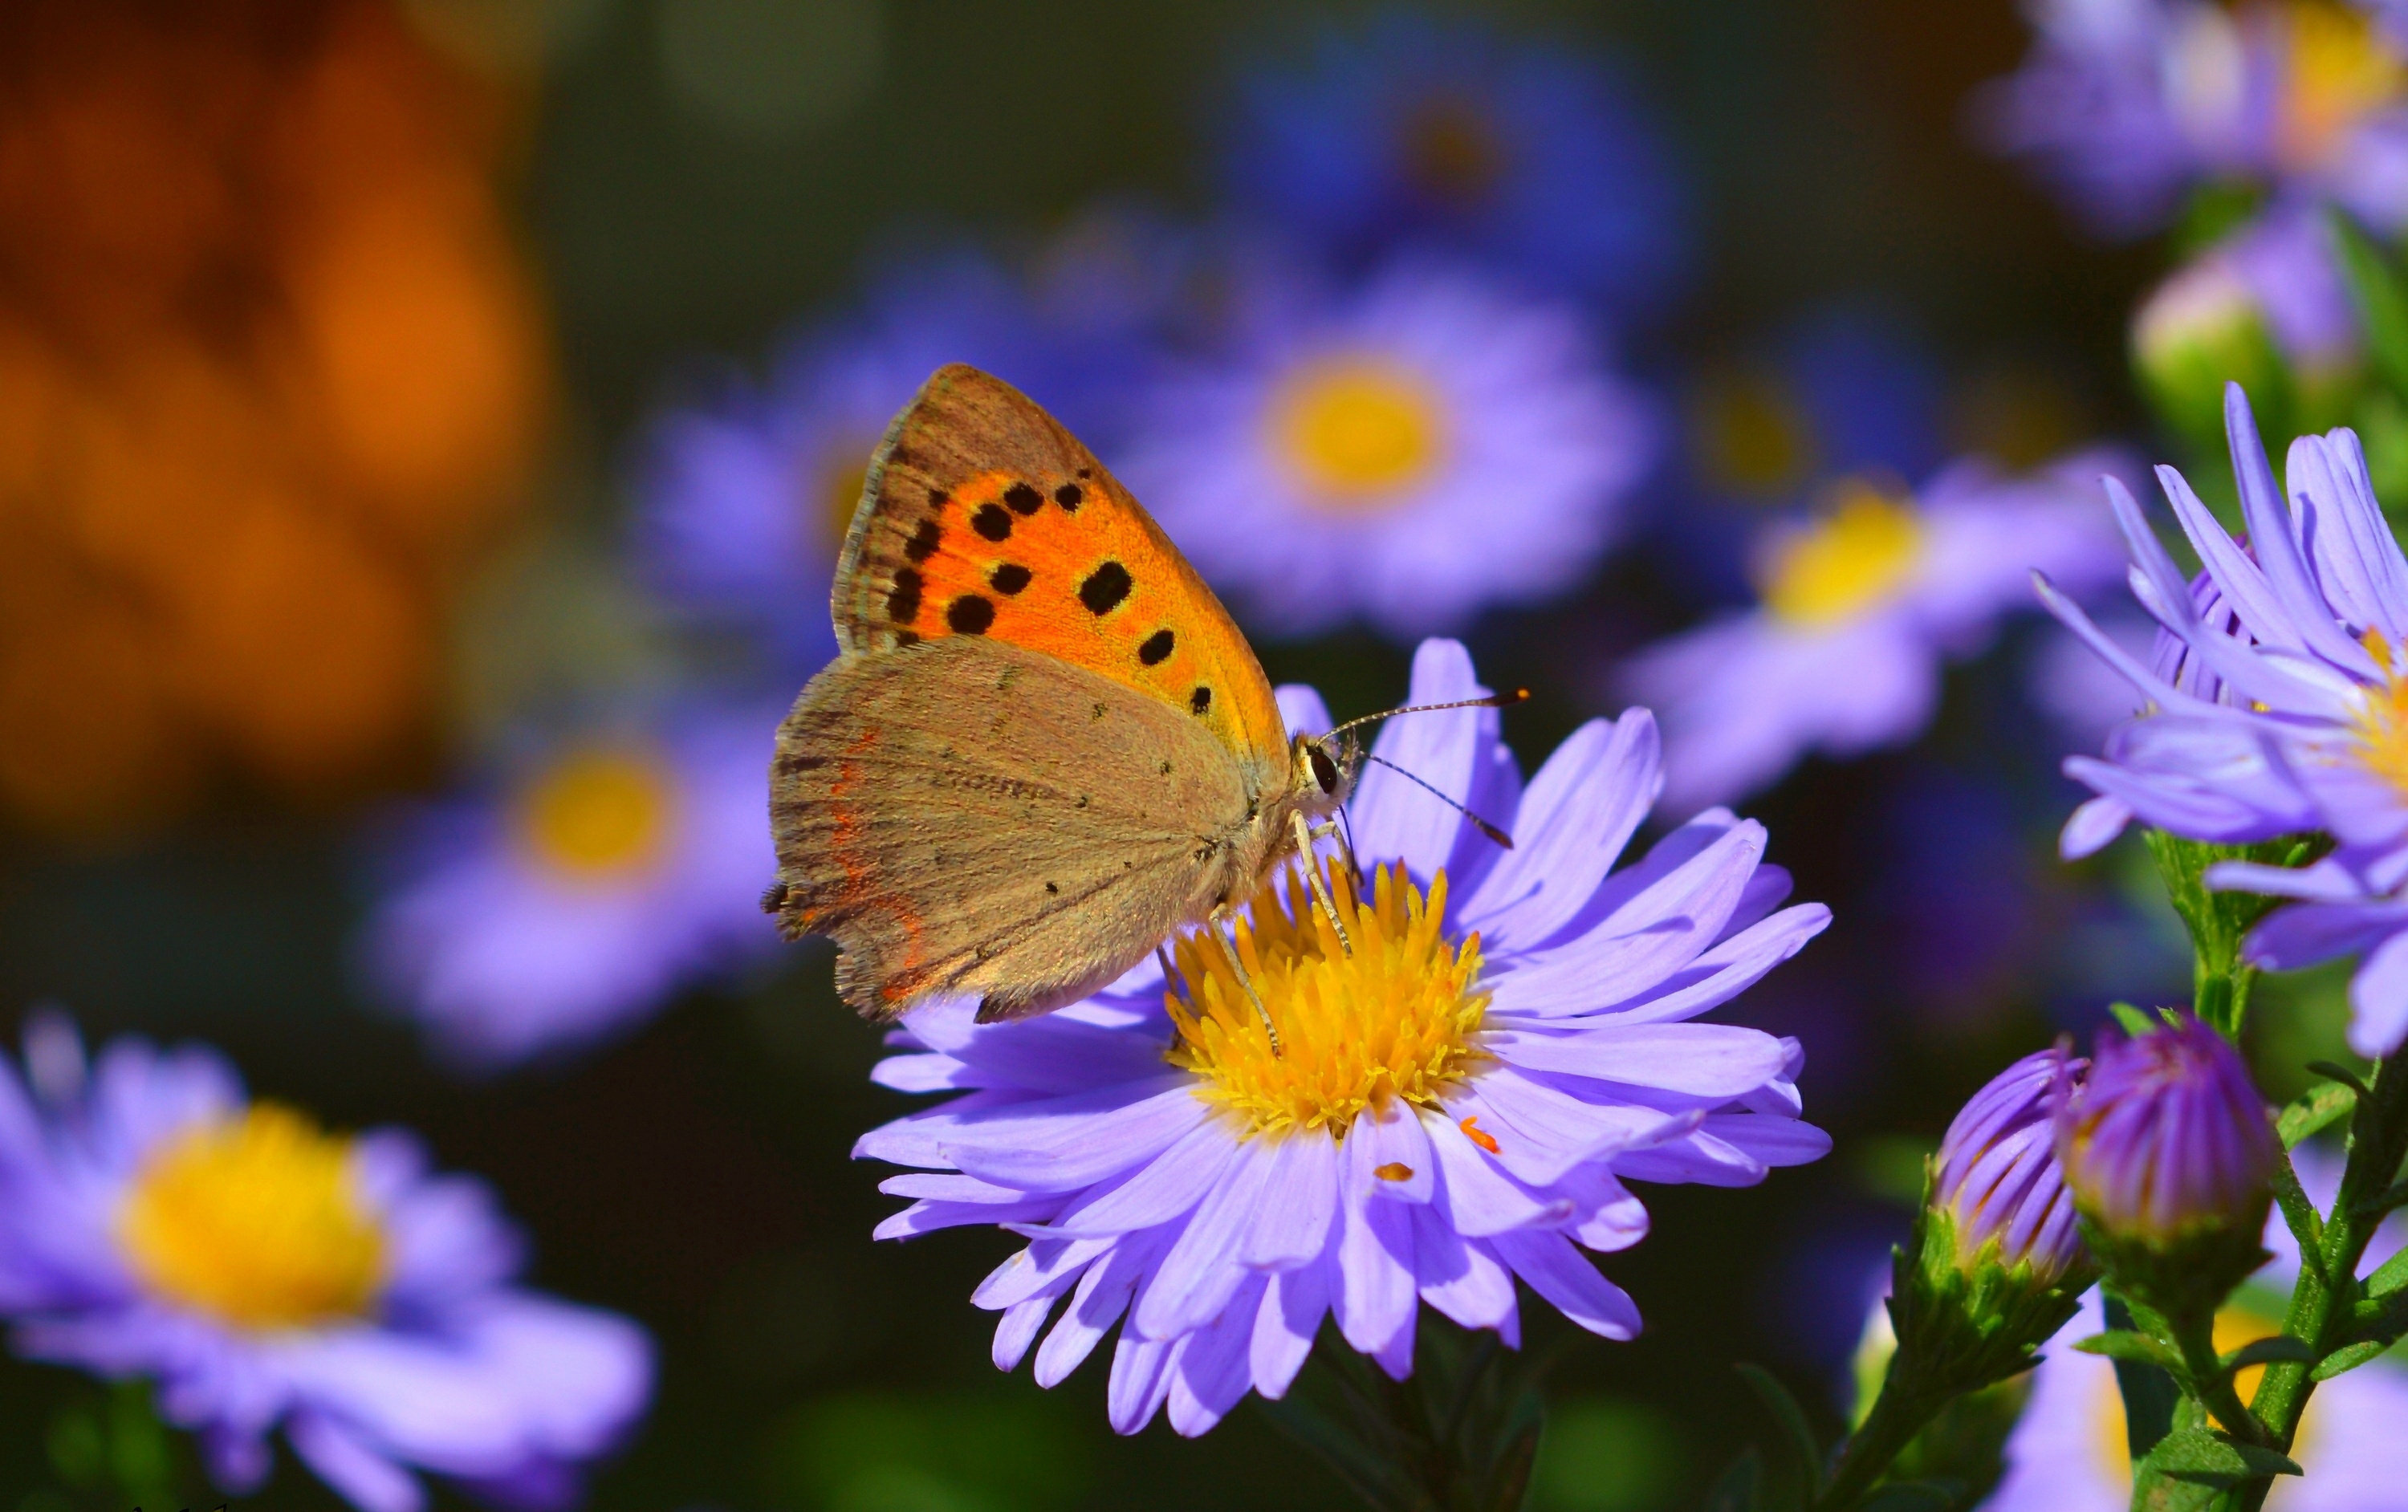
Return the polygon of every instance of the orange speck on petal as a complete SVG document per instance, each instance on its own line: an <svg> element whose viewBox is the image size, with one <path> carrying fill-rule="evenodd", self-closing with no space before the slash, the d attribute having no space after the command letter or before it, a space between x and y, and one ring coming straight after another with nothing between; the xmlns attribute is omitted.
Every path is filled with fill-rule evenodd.
<svg viewBox="0 0 2408 1512"><path fill-rule="evenodd" d="M1389 1162L1374 1168L1373 1175L1383 1181L1401 1182L1412 1179L1414 1173L1412 1167L1400 1162Z"/></svg>
<svg viewBox="0 0 2408 1512"><path fill-rule="evenodd" d="M1493 1135L1477 1127L1477 1115L1465 1117L1459 1123L1460 1129L1471 1141L1488 1153L1498 1154L1501 1148Z"/></svg>

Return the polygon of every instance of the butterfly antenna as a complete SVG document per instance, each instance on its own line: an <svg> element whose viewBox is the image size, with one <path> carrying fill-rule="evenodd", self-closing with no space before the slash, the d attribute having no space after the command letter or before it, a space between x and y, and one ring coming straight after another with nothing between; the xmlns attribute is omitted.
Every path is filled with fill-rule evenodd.
<svg viewBox="0 0 2408 1512"><path fill-rule="evenodd" d="M1438 798L1457 811L1484 835L1506 849L1513 849L1513 841L1508 833L1478 816L1464 805L1408 770L1375 754L1367 754L1364 759L1395 772Z"/></svg>
<svg viewBox="0 0 2408 1512"><path fill-rule="evenodd" d="M1529 689L1520 688L1507 693L1494 694L1477 698L1422 706L1402 706L1356 718L1335 726L1321 737L1326 739L1355 727L1401 715L1469 707L1502 707L1516 705L1528 699Z"/></svg>

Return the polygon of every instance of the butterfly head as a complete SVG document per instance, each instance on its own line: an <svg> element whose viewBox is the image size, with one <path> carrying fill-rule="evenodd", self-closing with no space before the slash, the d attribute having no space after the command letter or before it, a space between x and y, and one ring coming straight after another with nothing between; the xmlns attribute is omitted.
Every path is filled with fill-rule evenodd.
<svg viewBox="0 0 2408 1512"><path fill-rule="evenodd" d="M1351 793L1363 758L1360 746L1351 734L1340 731L1319 735L1297 734L1291 740L1292 788L1310 806L1326 809L1341 806Z"/></svg>

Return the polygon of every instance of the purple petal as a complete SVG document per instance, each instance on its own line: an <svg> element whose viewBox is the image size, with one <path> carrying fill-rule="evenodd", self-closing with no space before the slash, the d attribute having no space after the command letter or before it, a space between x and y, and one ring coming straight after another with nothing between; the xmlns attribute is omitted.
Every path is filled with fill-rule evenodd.
<svg viewBox="0 0 2408 1512"><path fill-rule="evenodd" d="M1782 1041L1758 1030L1722 1024L1635 1024L1607 1023L1566 1033L1523 1030L1494 1032L1482 1035L1483 1047L1511 1063L1533 1070L1550 1071L1705 1097L1735 1097L1781 1074L1789 1055Z"/></svg>
<svg viewBox="0 0 2408 1512"><path fill-rule="evenodd" d="M1355 1168L1352 1176L1360 1189L1381 1198L1418 1204L1430 1202L1435 1179L1434 1159L1416 1110L1400 1098L1389 1098L1383 1105L1366 1110L1348 1132L1343 1150Z"/></svg>
<svg viewBox="0 0 2408 1512"><path fill-rule="evenodd" d="M1448 803L1393 771L1367 764L1348 810L1357 854L1366 867L1399 859L1424 885L1453 853L1464 820ZM1496 743L1497 715L1493 709L1465 708L1396 718L1383 724L1372 752L1457 802L1467 801L1482 758ZM1457 641L1426 639L1415 653L1409 700L1412 704L1449 702L1480 696L1487 692L1476 679L1469 654Z"/></svg>
<svg viewBox="0 0 2408 1512"><path fill-rule="evenodd" d="M1570 1216L1569 1202L1550 1201L1523 1189L1477 1147L1459 1126L1442 1112L1426 1111L1422 1116L1441 1177L1437 1205L1457 1232L1477 1237L1535 1225L1555 1225Z"/></svg>
<svg viewBox="0 0 2408 1512"><path fill-rule="evenodd" d="M1108 1391L1108 1418L1114 1431L1126 1436L1141 1430L1159 1410L1168 1392L1174 1354L1182 1341L1155 1341L1124 1331L1113 1354Z"/></svg>
<svg viewBox="0 0 2408 1512"><path fill-rule="evenodd" d="M1005 1309L999 1319L991 1348L991 1358L998 1370L1009 1373L1014 1370L1042 1329L1057 1298L1052 1294L1029 1299Z"/></svg>
<svg viewBox="0 0 2408 1512"><path fill-rule="evenodd" d="M1310 1352L1328 1308L1326 1267L1319 1263L1272 1275L1257 1315L1250 1345L1251 1370L1257 1391L1268 1401L1283 1398Z"/></svg>
<svg viewBox="0 0 2408 1512"><path fill-rule="evenodd" d="M1530 949L1543 944L1578 916L1662 791L1660 743L1652 714L1633 708L1613 723L1591 720L1558 747L1533 778L1514 820L1517 848L1500 858L1463 913L1466 928L1478 928L1497 948Z"/></svg>
<svg viewBox="0 0 2408 1512"><path fill-rule="evenodd" d="M324 1413L300 1411L286 1422L286 1436L297 1457L321 1478L363 1512L422 1512L427 1503L424 1489L416 1477L377 1450L364 1436Z"/></svg>
<svg viewBox="0 0 2408 1512"><path fill-rule="evenodd" d="M1239 1256L1247 1266L1268 1270L1284 1270L1310 1262L1323 1253L1338 1205L1340 1154L1338 1146L1322 1131L1294 1131L1269 1146L1272 1168L1258 1211Z"/></svg>
<svg viewBox="0 0 2408 1512"><path fill-rule="evenodd" d="M1249 1348L1267 1278L1255 1277L1240 1289L1219 1317L1188 1337L1174 1368L1168 1400L1168 1417L1175 1433L1193 1438L1208 1431L1241 1400L1251 1384Z"/></svg>
<svg viewBox="0 0 2408 1512"><path fill-rule="evenodd" d="M1166 1223L1192 1210L1239 1156L1240 1146L1230 1131L1215 1120L1207 1120L1195 1127L1136 1173L1105 1191L1091 1191L1061 1213L1060 1219L1045 1232L1049 1236L1082 1238L1108 1237Z"/></svg>
<svg viewBox="0 0 2408 1512"><path fill-rule="evenodd" d="M1148 1160L1194 1129L1210 1112L1194 1091L1194 1077L1183 1072L1171 1072L1141 1081L962 1115L939 1137L939 1145L949 1164L990 1181L1039 1191L1068 1191L1085 1187Z"/></svg>
<svg viewBox="0 0 2408 1512"><path fill-rule="evenodd" d="M2408 934L2395 934L2369 953L2352 978L2350 993L2353 1014L2348 1038L2353 1051L2372 1059L2393 1053L2408 1036Z"/></svg>
<svg viewBox="0 0 2408 1512"><path fill-rule="evenodd" d="M1606 1278L1565 1236L1550 1231L1524 1231L1498 1234L1489 1240L1498 1256L1539 1294L1580 1326L1609 1339L1626 1340L1635 1337L1642 1325L1639 1313L1627 1293Z"/></svg>
<svg viewBox="0 0 2408 1512"><path fill-rule="evenodd" d="M2097 852L2116 838L2129 823L2133 816L2130 806L2117 798L2095 797L2082 804L2068 820L2059 837L2059 856L2066 861L2079 860Z"/></svg>
<svg viewBox="0 0 2408 1512"><path fill-rule="evenodd" d="M1259 1141L1240 1148L1236 1158L1191 1217L1169 1251L1142 1290L1130 1319L1138 1332L1148 1338L1169 1338L1198 1329L1221 1312L1249 1273L1238 1262L1239 1250L1257 1212L1275 1163Z"/></svg>
<svg viewBox="0 0 2408 1512"><path fill-rule="evenodd" d="M1467 1240L1432 1211L1424 1209L1415 1212L1416 1244L1422 1280L1420 1296L1439 1311L1466 1328L1498 1329L1509 1346L1519 1346L1515 1297L1512 1274L1480 1240Z"/></svg>

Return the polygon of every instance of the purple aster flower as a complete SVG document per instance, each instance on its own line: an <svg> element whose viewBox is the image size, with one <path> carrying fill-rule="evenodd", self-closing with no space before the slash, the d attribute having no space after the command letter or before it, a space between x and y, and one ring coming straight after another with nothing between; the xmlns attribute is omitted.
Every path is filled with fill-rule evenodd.
<svg viewBox="0 0 2408 1512"><path fill-rule="evenodd" d="M2032 159L2086 219L2106 235L2131 235L2162 225L2192 187L2215 178L2256 182L2289 204L2334 200L2386 229L2408 223L2408 51L2362 7L2331 3L2228 7L2194 0L2042 0L2032 7L2039 37L2020 72L1997 83L1977 101L1977 125L1994 149Z"/></svg>
<svg viewBox="0 0 2408 1512"><path fill-rule="evenodd" d="M2115 565L2112 535L2089 483L2114 459L2096 452L2077 455L2027 477L2006 478L1980 462L1952 465L1910 499L1862 478L1843 480L1818 519L1769 530L1758 558L1759 606L1715 620L1641 652L1618 679L1624 695L1656 707L1663 720L1670 781L1666 799L1675 811L1742 796L1771 783L1810 749L1842 758L1913 738L1928 723L1937 703L1942 661L1982 650L2038 565L2086 586L2112 579Z"/></svg>
<svg viewBox="0 0 2408 1512"><path fill-rule="evenodd" d="M1575 309L1518 298L1468 269L1414 262L1393 264L1345 296L1318 295L1293 278L1267 271L1242 287L1232 349L1222 360L1173 373L1138 400L1136 429L1120 471L1208 578L1232 592L1257 623L1292 635L1320 631L1359 616L1399 636L1466 624L1484 606L1548 598L1582 582L1621 530L1628 495L1650 465L1658 429L1653 407L1605 368Z"/></svg>
<svg viewBox="0 0 2408 1512"><path fill-rule="evenodd" d="M2125 1512L2132 1496L2122 1399L2110 1360L2069 1348L2071 1342L2106 1330L2101 1301L2095 1291L2062 1331L2032 1377L2032 1392L2006 1449L2007 1474L1981 1512ZM2408 1412L2408 1370L2390 1361L2378 1361L2318 1384L2291 1452L2306 1472L2303 1478L2286 1478L2272 1504L2289 1512L2390 1512L2408 1476L2408 1440L2397 1429ZM2280 1333L2283 1307L2299 1271L2296 1243L2279 1214L2269 1214L2262 1239L2275 1258L2217 1314L2214 1343L2220 1351ZM2329 1208L2339 1185L2340 1165L2311 1144L2292 1151L2301 1183L2319 1210ZM2398 1251L2401 1235L2396 1222L2380 1233L2362 1262L2361 1274L2370 1273ZM2262 1366L2242 1372L2236 1385L2244 1401L2254 1393Z"/></svg>
<svg viewBox="0 0 2408 1512"><path fill-rule="evenodd" d="M2134 594L2163 628L2155 667L2144 667L2100 634L2082 612L2042 586L2054 610L2133 684L2151 707L2111 735L2102 759L2070 758L2065 770L2099 793L2067 821L2060 848L2071 858L2099 850L2134 818L2186 838L2241 844L2322 830L2338 842L2334 854L2302 870L2227 862L2209 869L2210 885L2303 900L2271 916L2254 930L2246 949L2256 963L2286 970L2352 952L2367 953L2352 986L2352 1045L2371 1056L2388 1052L2408 1032L2408 565L2373 495L2357 435L2346 429L2295 440L2286 458L2287 508L2240 389L2228 391L2228 428L2249 544L2229 535L2173 468L2159 467L2159 480L2205 570L2186 582L2127 490L2111 480L2108 490L2132 553Z"/></svg>
<svg viewBox="0 0 2408 1512"><path fill-rule="evenodd" d="M2186 1016L2178 1024L2128 1039L2103 1030L2088 1077L2061 1101L2055 1114L2057 1151L2066 1187L2099 1231L2119 1238L2167 1244L2203 1230L2244 1229L2253 1246L2266 1220L2273 1168L2282 1157L2266 1108L2234 1047L2211 1027Z"/></svg>
<svg viewBox="0 0 2408 1512"><path fill-rule="evenodd" d="M29 1032L26 1063L36 1091L0 1057L0 1309L13 1319L16 1352L110 1378L150 1377L162 1419L194 1434L212 1475L225 1491L247 1495L268 1479L278 1431L296 1457L360 1512L420 1512L427 1499L417 1472L435 1474L503 1505L559 1508L576 1500L580 1467L620 1444L645 1409L652 1387L651 1344L632 1322L516 1287L524 1245L479 1180L431 1174L417 1140L397 1129L340 1137L282 1104L250 1101L226 1061L199 1046L164 1052L136 1038L108 1045L84 1084L74 1031L54 1020Z"/></svg>
<svg viewBox="0 0 2408 1512"><path fill-rule="evenodd" d="M1003 376L1050 405L1077 409L1058 345L1009 277L984 261L965 256L885 278L858 312L801 333L776 359L765 386L729 378L714 398L666 411L653 421L640 453L630 549L638 575L681 613L758 635L791 666L809 672L836 652L826 607L827 587L871 459L889 421L938 366L963 360Z"/></svg>
<svg viewBox="0 0 2408 1512"><path fill-rule="evenodd" d="M2055 1150L2057 1113L2081 1081L2088 1063L2053 1048L2023 1057L1979 1091L1952 1120L1939 1149L1931 1202L1951 1217L1959 1264L1969 1267L1985 1247L1997 1244L1999 1262L2010 1267L2029 1263L2037 1281L2048 1285L2086 1261L2072 1205Z"/></svg>
<svg viewBox="0 0 2408 1512"><path fill-rule="evenodd" d="M1055 1385L1120 1323L1110 1379L1111 1425L1134 1433L1165 1407L1179 1433L1204 1433L1251 1390L1283 1394L1326 1318L1396 1378L1411 1371L1418 1304L1517 1342L1516 1278L1592 1333L1628 1339L1641 1326L1636 1305L1581 1252L1628 1248L1648 1227L1629 1180L1743 1185L1826 1152L1828 1137L1798 1119L1799 1045L1749 1028L1688 1022L1752 984L1828 922L1819 905L1777 909L1789 879L1761 861L1765 832L1719 809L1697 817L1618 873L1610 868L1654 803L1659 780L1653 722L1643 710L1577 731L1525 787L1490 710L1459 710L1394 721L1377 752L1515 834L1515 849L1498 849L1444 801L1381 767L1370 768L1348 809L1363 882L1337 870L1351 955L1296 883L1260 895L1240 948L1283 1043L1275 1054L1218 948L1197 935L1091 999L1034 1021L979 1027L970 1002L914 1013L876 1078L897 1090L966 1093L865 1135L855 1154L919 1168L882 1189L916 1201L877 1231L895 1238L966 1223L1000 1223L1030 1241L989 1276L972 1300L1001 1314L993 1356L1007 1370L1035 1348L1039 1384ZM1480 692L1461 647L1433 640L1416 654L1412 699L1447 701ZM1290 688L1282 702L1292 728L1327 728L1318 695Z"/></svg>
<svg viewBox="0 0 2408 1512"><path fill-rule="evenodd" d="M509 781L400 817L389 848L389 881L364 926L359 956L376 988L425 1025L437 1051L468 1070L488 1071L588 1045L633 1027L681 988L775 952L778 937L756 900L775 863L764 825L768 747L777 709L741 706L635 720L524 753Z"/></svg>
<svg viewBox="0 0 2408 1512"><path fill-rule="evenodd" d="M1303 67L1257 67L1240 81L1220 167L1231 202L1266 221L1312 236L1345 258L1359 259L1404 239L1433 243L1546 289L1596 294L1625 315L1657 314L1682 269L1685 197L1660 136L1617 70L1561 47L1510 42L1478 22L1394 14L1355 34L1327 29Z"/></svg>

